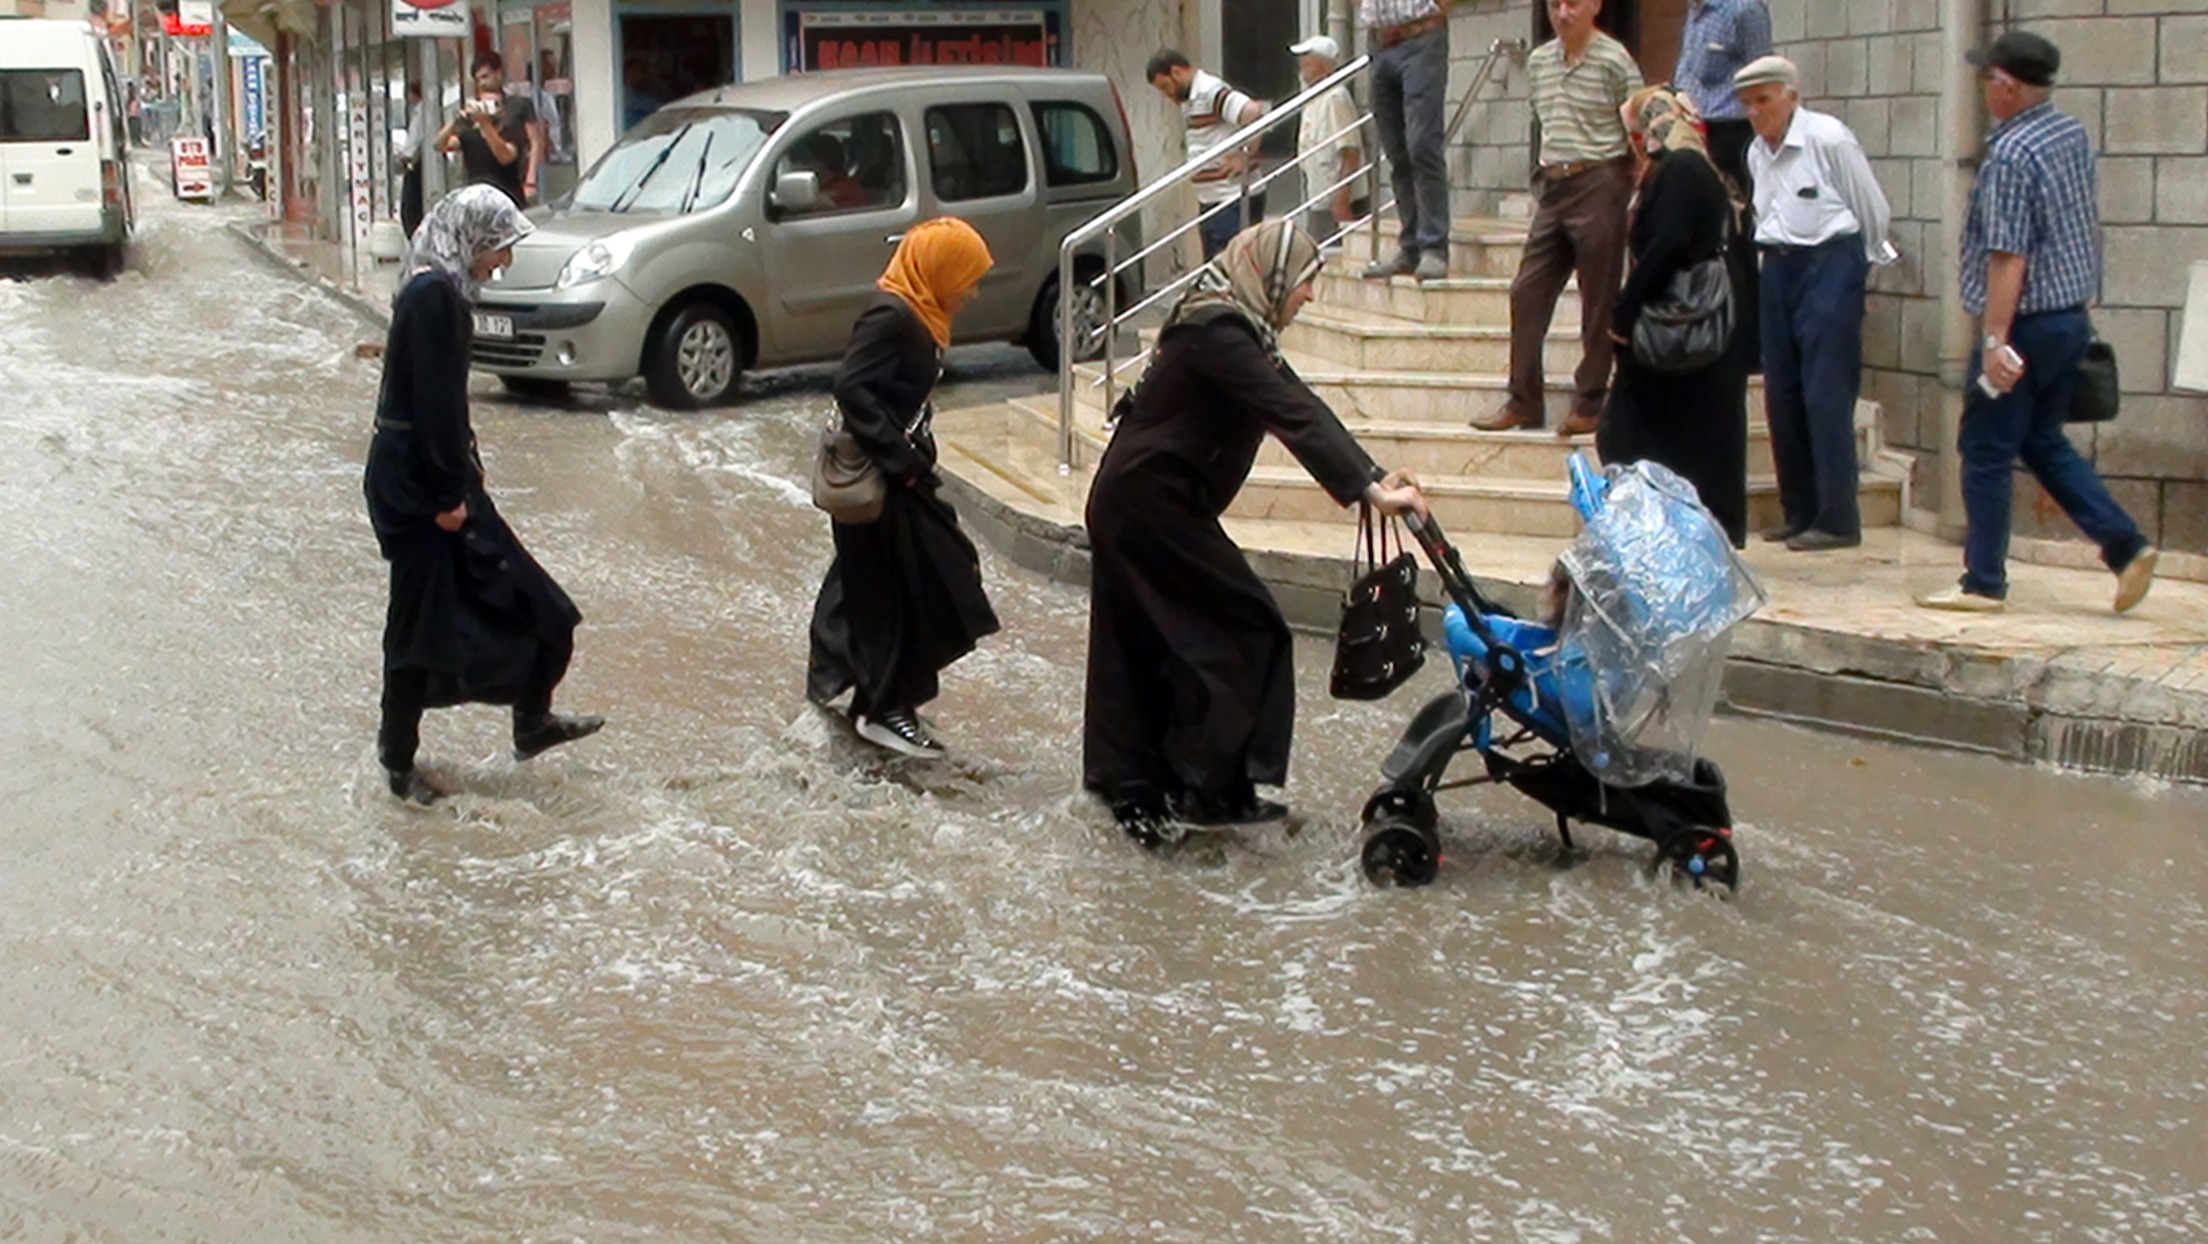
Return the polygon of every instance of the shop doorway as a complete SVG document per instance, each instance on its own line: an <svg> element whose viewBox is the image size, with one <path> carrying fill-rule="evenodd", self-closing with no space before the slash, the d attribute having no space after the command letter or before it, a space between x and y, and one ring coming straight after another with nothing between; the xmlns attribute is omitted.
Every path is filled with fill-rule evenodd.
<svg viewBox="0 0 2208 1244"><path fill-rule="evenodd" d="M1644 80L1653 83L1668 81L1676 65L1681 37L1692 0L1607 0L1597 19L1597 26L1621 41L1639 62ZM1548 17L1545 4L1535 4L1535 44L1554 38L1554 31Z"/></svg>
<svg viewBox="0 0 2208 1244"><path fill-rule="evenodd" d="M625 8L617 18L621 76L620 122L624 132L662 106L699 91L725 86L737 80L737 26L732 12L639 11Z"/></svg>

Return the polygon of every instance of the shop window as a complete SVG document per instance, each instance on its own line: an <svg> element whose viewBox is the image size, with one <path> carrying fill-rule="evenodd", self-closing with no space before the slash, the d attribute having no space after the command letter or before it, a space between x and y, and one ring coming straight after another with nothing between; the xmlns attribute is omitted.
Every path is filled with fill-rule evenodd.
<svg viewBox="0 0 2208 1244"><path fill-rule="evenodd" d="M1007 105L991 103L947 106L929 109L925 114L933 189L938 199L947 203L1015 195L1028 187L1028 166L1025 145L1014 113Z"/></svg>
<svg viewBox="0 0 2208 1244"><path fill-rule="evenodd" d="M775 180L792 173L813 172L819 181L820 200L813 208L801 213L787 211L784 215L815 215L886 208L901 204L906 196L904 148L896 116L886 113L871 113L826 124L797 139L775 166Z"/></svg>
<svg viewBox="0 0 2208 1244"><path fill-rule="evenodd" d="M1094 111L1080 104L1061 102L1033 104L1034 117L1040 134L1047 184L1055 187L1110 182L1118 176L1117 152L1106 125Z"/></svg>
<svg viewBox="0 0 2208 1244"><path fill-rule="evenodd" d="M546 118L551 161L562 164L573 164L576 157L571 5L563 3L540 5L536 10L535 83L542 97L542 115Z"/></svg>
<svg viewBox="0 0 2208 1244"><path fill-rule="evenodd" d="M619 44L622 56L622 127L634 126L660 108L698 92L724 86L735 80L735 23L733 17L716 15L623 13L619 17Z"/></svg>

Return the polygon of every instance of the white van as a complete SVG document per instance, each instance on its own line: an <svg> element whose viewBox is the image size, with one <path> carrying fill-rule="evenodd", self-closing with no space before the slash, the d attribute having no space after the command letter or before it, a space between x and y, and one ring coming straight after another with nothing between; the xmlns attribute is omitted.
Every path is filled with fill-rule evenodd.
<svg viewBox="0 0 2208 1244"><path fill-rule="evenodd" d="M0 254L86 253L104 275L120 272L135 219L121 91L105 42L84 22L0 17Z"/></svg>

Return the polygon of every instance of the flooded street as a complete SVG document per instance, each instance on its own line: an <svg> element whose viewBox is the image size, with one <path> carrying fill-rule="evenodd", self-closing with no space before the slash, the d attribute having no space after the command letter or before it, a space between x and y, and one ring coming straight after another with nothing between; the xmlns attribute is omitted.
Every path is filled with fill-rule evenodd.
<svg viewBox="0 0 2208 1244"><path fill-rule="evenodd" d="M512 405L479 376L475 412L493 494L587 615L561 707L610 716L604 734L523 766L506 760L507 716L488 707L430 714L422 762L456 797L411 811L384 794L373 748L384 579L359 492L378 371L353 348L381 334L226 231L224 211L180 208L155 191L132 272L111 286L59 275L0 286L0 1239L42 1241L869 1241L873 1240L2166 1241L2208 1238L2208 975L2208 796L1724 720L1709 749L1731 776L1746 888L1729 904L1651 881L1645 844L1590 830L1593 858L1562 869L1547 815L1507 792L1445 797L1449 860L1431 889L1374 892L1356 869L1357 811L1396 732L1442 671L1376 706L1326 699L1327 643L1303 640L1292 837L1275 829L1147 856L1076 788L1086 596L983 556L1005 630L950 673L931 715L954 760L889 763L803 702L805 623L831 544L801 482L827 400L821 371L756 381L744 406L681 416L599 393L562 410ZM1036 381L1002 349L953 357L954 374L1004 386Z"/></svg>

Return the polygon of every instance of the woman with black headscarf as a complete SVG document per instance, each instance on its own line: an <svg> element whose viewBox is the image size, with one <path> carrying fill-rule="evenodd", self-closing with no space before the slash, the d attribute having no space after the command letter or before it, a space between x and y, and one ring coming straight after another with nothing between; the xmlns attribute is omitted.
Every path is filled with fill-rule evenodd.
<svg viewBox="0 0 2208 1244"><path fill-rule="evenodd" d="M1258 797L1255 787L1285 782L1293 726L1294 688L1290 634L1278 606L1218 521L1247 478L1265 434L1278 437L1339 504L1364 500L1386 512L1424 511L1424 499L1408 473L1384 474L1281 356L1276 338L1310 299L1321 262L1320 250L1301 229L1278 219L1244 230L1202 273L1170 314L1152 360L1099 464L1085 514L1092 550L1092 600L1083 743L1084 780L1138 841L1155 842L1164 821L1217 826L1277 819L1286 809Z"/></svg>
<svg viewBox="0 0 2208 1244"><path fill-rule="evenodd" d="M392 576L385 628L380 755L392 794L425 805L441 795L414 768L424 708L480 702L513 706L513 754L521 760L598 731L604 719L554 714L550 701L569 664L579 612L564 591L526 552L488 497L468 410L469 304L478 283L511 261L511 246L533 228L503 191L471 185L433 207L414 236L407 278L396 296L384 358L384 373L364 482L370 520Z"/></svg>

